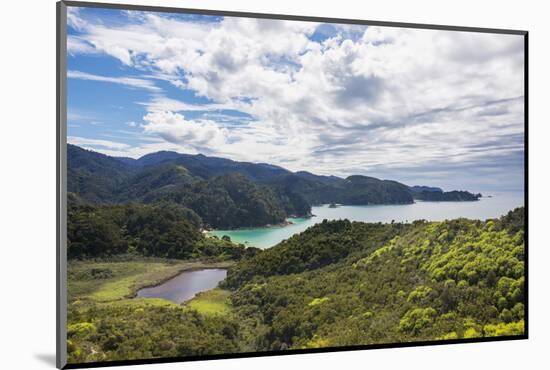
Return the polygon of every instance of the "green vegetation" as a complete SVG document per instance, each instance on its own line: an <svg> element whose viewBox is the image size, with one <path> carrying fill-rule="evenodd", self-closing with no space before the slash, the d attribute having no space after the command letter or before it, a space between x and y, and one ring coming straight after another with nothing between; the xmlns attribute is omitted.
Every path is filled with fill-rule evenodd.
<svg viewBox="0 0 550 370"><path fill-rule="evenodd" d="M128 255L154 257L183 259L224 260L234 260L255 252L253 248L246 248L242 245L237 245L225 240L203 236L198 227L199 221L193 211L176 204L162 203L151 205L136 204L116 205L104 205L100 206L70 201L68 209L68 259L103 258L128 254Z"/></svg>
<svg viewBox="0 0 550 370"><path fill-rule="evenodd" d="M236 336L237 326L235 320L218 316L229 313L229 309L225 302L228 292L214 290L196 298L197 302L192 303L192 309L162 299L134 298L136 291L145 286L155 285L178 274L182 271L208 267L225 268L230 266L231 262L208 263L157 259L131 259L118 262L73 261L68 264L68 319L67 336L69 363L97 361L150 358L162 356L183 356L204 354L234 352L238 349Z"/></svg>
<svg viewBox="0 0 550 370"><path fill-rule="evenodd" d="M473 194L469 192L465 191L452 191L448 192L438 191L422 191L418 192L412 192L412 198L425 201L478 201L482 194Z"/></svg>
<svg viewBox="0 0 550 370"><path fill-rule="evenodd" d="M161 152L146 156L138 161L127 158L116 158L85 150L73 145L68 145L68 189L73 199L96 204L124 204L129 202L150 203L167 202L181 206L198 226L220 228L235 228L282 223L288 215L305 216L310 215L311 207L301 196L291 191L273 187L259 181L270 174L277 176L287 170L267 165L235 162L218 158L180 155L176 153Z"/></svg>
<svg viewBox="0 0 550 370"><path fill-rule="evenodd" d="M232 261L209 263L169 259L147 258L122 258L118 261L70 261L68 271L68 301L72 302L77 300L81 301L107 302L134 297L136 291L144 287L157 285L183 271L192 270L208 267L226 268L232 265Z"/></svg>
<svg viewBox="0 0 550 370"><path fill-rule="evenodd" d="M278 245L241 262L230 269L224 286L234 289L230 299L235 313L249 317L256 317L267 329L257 340L260 350L365 344L522 334L524 322L524 266L523 209L519 208L499 220L475 221L463 219L441 222L416 222L412 224L368 224L339 221L322 223ZM293 264L284 263L288 257Z"/></svg>
<svg viewBox="0 0 550 370"><path fill-rule="evenodd" d="M346 178L343 195L342 193L339 198L334 200L338 203L354 205L359 204L403 204L412 203L412 199L407 186L396 181L384 180L380 180L375 178L364 176L354 175Z"/></svg>
<svg viewBox="0 0 550 370"><path fill-rule="evenodd" d="M232 353L238 351L237 322L218 315L203 316L194 311L175 305L158 305L138 302L131 304L98 304L81 307L74 304L69 307L69 319L67 345L69 363L138 359L147 359L157 357L192 356L220 353Z"/></svg>
<svg viewBox="0 0 550 370"><path fill-rule="evenodd" d="M230 173L209 179L197 181L192 184L186 184L155 191L143 198L145 202L151 202L166 201L182 205L195 211L201 218L206 227L223 228L236 228L248 226L261 226L280 223L284 221L287 215L285 208L281 201L271 189L254 183L239 173ZM291 201L287 199L287 203Z"/></svg>
<svg viewBox="0 0 550 370"><path fill-rule="evenodd" d="M405 185L395 181L381 180L371 177L355 175L343 179L336 177L318 176L305 172L299 172L294 174L290 174L280 178L274 179L275 187L285 189L304 198L310 204L319 204L336 203L348 205L387 204L406 204L414 202L410 189Z"/></svg>
<svg viewBox="0 0 550 370"><path fill-rule="evenodd" d="M194 298L188 302L186 306L202 314L207 315L225 315L229 314L231 310L229 304L229 298L230 292L226 290L218 289L213 289L208 291L200 293Z"/></svg>
<svg viewBox="0 0 550 370"><path fill-rule="evenodd" d="M523 207L497 220L477 221L462 219L440 222L417 221L411 224L368 224L344 220L320 223L272 248L246 256L233 265L229 262L206 265L212 267L231 267L222 287L198 294L193 300L179 305L160 299L132 299L136 290L143 286L158 283L183 270L204 267L200 262L157 259L124 260L125 256L119 256L120 262L72 261L69 266L68 350L70 362L78 362L276 350L467 338L520 335L524 332L524 252Z"/></svg>
<svg viewBox="0 0 550 370"><path fill-rule="evenodd" d="M123 162L114 158L96 152L88 151L73 145L68 144L67 147L67 187L68 191L77 194L88 201L96 203L103 202L108 202L113 198L117 188L134 174L135 170Z"/></svg>
<svg viewBox="0 0 550 370"><path fill-rule="evenodd" d="M277 224L290 215L309 215L311 204L324 203L356 204L409 203L415 199L434 200L475 200L479 196L464 192L444 192L440 189L419 186L410 188L397 182L355 175L344 179L301 172L292 173L276 166L231 161L225 159L160 152L137 159L107 157L69 145L68 250L68 355L70 363L306 348L517 335L524 333L525 288L524 257L524 208L520 208L499 219L483 221L460 219L441 222L371 223L326 220L264 251L233 244L229 238L207 237L201 230L206 227L228 228ZM229 268L227 277L220 287L200 294L181 305L161 299L135 298L137 289L158 284L183 271L208 267Z"/></svg>
<svg viewBox="0 0 550 370"><path fill-rule="evenodd" d="M390 224L381 224L353 223L347 220L331 221L324 221L309 228L302 233L295 235L272 248L243 261L229 270L228 275L224 283L226 287L235 288L255 278L277 275L294 274L316 269L335 263L347 257L352 253L361 251L365 253L371 252L383 245L404 230L411 228L411 225L398 223Z"/></svg>

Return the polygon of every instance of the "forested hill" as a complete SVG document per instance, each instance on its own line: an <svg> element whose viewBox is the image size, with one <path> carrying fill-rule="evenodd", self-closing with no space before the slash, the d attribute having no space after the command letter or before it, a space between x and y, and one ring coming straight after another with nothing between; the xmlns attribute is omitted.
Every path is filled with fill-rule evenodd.
<svg viewBox="0 0 550 370"><path fill-rule="evenodd" d="M117 204L130 202L153 203L160 201L171 201L193 210L201 219L205 227L232 228L248 226L260 226L281 223L289 216L310 216L312 205L330 203L353 205L380 204L409 204L416 199L428 201L467 201L476 200L481 196L462 191L444 192L440 189L418 186L410 187L399 182L358 175L341 178L334 176L320 176L304 171L294 173L278 166L262 163L239 162L222 158L183 154L163 151L146 155L138 159L111 157L68 144L68 191L89 202L100 204Z"/></svg>
<svg viewBox="0 0 550 370"><path fill-rule="evenodd" d="M68 191L79 195L80 197L89 201L99 203L112 201L117 191L121 188L122 184L136 173L136 169L123 160L80 148L80 147L69 144L67 144L67 187Z"/></svg>
<svg viewBox="0 0 550 370"><path fill-rule="evenodd" d="M261 168L255 172L253 164L242 164L224 159L182 155L168 152L161 152L145 156L139 160L111 157L83 149L73 145L68 145L68 191L84 201L99 204L154 203L166 201L178 204L198 214L202 227L227 228L235 228L249 226L262 226L281 223L290 215L301 216L309 216L311 209L309 203L299 195L288 189L275 188L256 180L265 176L266 171L280 172L285 170L266 165L257 165ZM204 160L204 167L197 165ZM239 172L240 164L245 170Z"/></svg>
<svg viewBox="0 0 550 370"><path fill-rule="evenodd" d="M439 191L441 192L433 191L423 191L419 192L413 192L412 194L414 199L426 201L476 201L483 195L479 194L473 194L467 191L453 191L447 192Z"/></svg>
<svg viewBox="0 0 550 370"><path fill-rule="evenodd" d="M123 257L155 257L175 259L196 259L222 261L227 260L235 260L254 253L257 249L235 244L227 240L207 237L200 232L201 219L194 211L173 203L106 205L94 205L88 204L69 192L67 228L67 256L69 260L104 259Z"/></svg>
<svg viewBox="0 0 550 370"><path fill-rule="evenodd" d="M237 312L247 318L261 322L264 327L255 342L261 344L261 350L327 347L367 344L512 335L524 333L524 208L518 208L500 219L481 221L462 219L440 222L417 221L411 224L369 224L344 220L320 223L276 246L240 262L229 270L225 286L233 291L231 301Z"/></svg>

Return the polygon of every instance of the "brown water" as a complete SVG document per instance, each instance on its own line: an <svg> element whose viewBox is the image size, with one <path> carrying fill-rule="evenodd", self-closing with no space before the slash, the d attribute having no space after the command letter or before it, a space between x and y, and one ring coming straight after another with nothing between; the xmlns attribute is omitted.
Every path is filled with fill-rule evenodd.
<svg viewBox="0 0 550 370"><path fill-rule="evenodd" d="M201 269L203 270L188 271L184 272L169 280L159 285L142 289L137 292L137 297L148 298L163 298L177 303L181 303L191 299L197 294L217 287L218 283L224 279L227 274L227 270L223 269Z"/></svg>

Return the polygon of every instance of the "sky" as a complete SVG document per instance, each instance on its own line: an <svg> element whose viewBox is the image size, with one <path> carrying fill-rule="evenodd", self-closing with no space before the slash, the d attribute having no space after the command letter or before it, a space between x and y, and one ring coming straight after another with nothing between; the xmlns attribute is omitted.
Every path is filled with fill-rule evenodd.
<svg viewBox="0 0 550 370"><path fill-rule="evenodd" d="M446 190L497 191L522 191L524 186L524 55L523 36L511 35L243 18L68 7L67 68L68 142L103 154L136 158L149 153L165 150L279 165L292 171L305 170L316 174L346 177L353 174L396 180L411 185L440 186Z"/></svg>

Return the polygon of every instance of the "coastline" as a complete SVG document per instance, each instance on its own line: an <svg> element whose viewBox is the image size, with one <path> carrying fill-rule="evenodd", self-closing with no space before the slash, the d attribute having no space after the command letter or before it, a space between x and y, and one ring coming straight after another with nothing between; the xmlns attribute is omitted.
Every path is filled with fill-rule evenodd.
<svg viewBox="0 0 550 370"><path fill-rule="evenodd" d="M264 229L273 229L282 228L288 226L296 224L290 220L295 219L308 219L312 218L317 217L314 213L306 216L290 216L285 219L285 221L275 224L269 224L262 226L252 226L235 228L219 229L202 229L201 232L207 236L212 237L211 233L221 231L232 231L230 232L239 231L244 231L257 229L261 228Z"/></svg>
<svg viewBox="0 0 550 370"><path fill-rule="evenodd" d="M505 197L501 196L484 197L477 200L437 201L415 200L413 204L355 205L339 205L334 208L326 204L313 206L312 211L315 215L316 219L311 218L299 220L283 227L279 226L242 228L230 230L223 230L219 229L208 231L208 236L220 238L226 235L230 237L232 242L262 249L267 249L292 236L325 219L329 220L336 219L348 219L352 221L371 223L389 223L393 222L410 223L415 220L423 219L429 221L443 221L448 219L461 218L484 220L499 217L514 209L523 205L522 199L516 197L513 192L510 196Z"/></svg>
<svg viewBox="0 0 550 370"><path fill-rule="evenodd" d="M364 204L356 204L334 203L334 206L330 203L312 205L312 207L318 207L336 209L343 207L355 207L400 206L413 205L419 203L472 203L479 202L480 198L476 199L466 200L425 200L413 198L413 202L401 203L386 203ZM314 214L311 214L306 216L298 217L292 215L286 218L283 222L276 224L269 224L262 226L252 226L235 228L219 229L202 229L201 231L205 236L210 237L217 236L212 234L214 233L222 231L232 232L247 231L259 229L274 229L283 228L295 224L291 219L309 219L318 216Z"/></svg>

